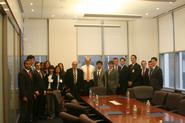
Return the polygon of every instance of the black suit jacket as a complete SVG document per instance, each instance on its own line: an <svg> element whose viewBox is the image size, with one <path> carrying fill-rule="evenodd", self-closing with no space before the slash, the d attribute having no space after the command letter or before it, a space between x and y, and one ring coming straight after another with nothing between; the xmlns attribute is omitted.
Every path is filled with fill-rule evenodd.
<svg viewBox="0 0 185 123"><path fill-rule="evenodd" d="M84 76L83 71L81 69L77 68L77 82L78 83L74 84L73 71L73 69L71 68L67 70L65 76L65 83L66 87L70 89L71 92L73 92L75 86L76 88L76 90L80 93L82 93L84 88L83 84L84 78L83 79Z"/></svg>
<svg viewBox="0 0 185 123"><path fill-rule="evenodd" d="M58 82L58 78L57 75L55 75L53 77L54 78L53 87L54 87L54 90L57 90L57 86L58 86L58 90L61 90L62 91L64 89L64 77L61 74L59 74L59 82ZM59 85L58 85L59 84Z"/></svg>
<svg viewBox="0 0 185 123"><path fill-rule="evenodd" d="M46 90L48 90L49 81L48 78L49 74L45 76L45 80ZM52 77L53 81L51 84L51 90L54 90L55 88L54 82L55 76L53 73Z"/></svg>
<svg viewBox="0 0 185 123"><path fill-rule="evenodd" d="M129 76L129 70L127 66L125 65L124 64L123 68L120 69L119 74L119 79L120 87L123 88L127 88L128 84Z"/></svg>
<svg viewBox="0 0 185 123"><path fill-rule="evenodd" d="M19 96L22 102L23 97L27 97L29 101L30 100L33 100L34 92L34 88L33 77L33 73L31 79L30 77L26 70L24 69L20 71L18 75L18 82L19 92Z"/></svg>
<svg viewBox="0 0 185 123"><path fill-rule="evenodd" d="M34 70L33 74L34 86L34 90L37 91L38 91L42 94L44 94L44 90L46 89L46 85L44 84L46 84L44 80L44 76L42 72L41 71L42 77L41 77L40 73L37 72L39 71Z"/></svg>
<svg viewBox="0 0 185 123"><path fill-rule="evenodd" d="M143 75L142 74L142 69L141 72L141 85L149 85L149 69L147 67Z"/></svg>
<svg viewBox="0 0 185 123"><path fill-rule="evenodd" d="M128 69L129 67L129 81L132 81L133 82L132 86L136 86L140 85L140 83L141 77L140 79L141 75L141 66L139 64L135 63L133 67L132 63L131 65L129 65Z"/></svg>
<svg viewBox="0 0 185 123"><path fill-rule="evenodd" d="M154 90L158 90L162 89L163 85L163 80L162 69L157 66L156 66L151 75L150 80L150 85L153 86Z"/></svg>

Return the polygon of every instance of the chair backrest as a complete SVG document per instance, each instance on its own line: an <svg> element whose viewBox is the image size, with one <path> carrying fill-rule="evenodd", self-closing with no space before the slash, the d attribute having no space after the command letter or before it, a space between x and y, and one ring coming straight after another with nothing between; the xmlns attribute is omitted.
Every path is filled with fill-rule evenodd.
<svg viewBox="0 0 185 123"><path fill-rule="evenodd" d="M86 107L83 106L78 104L72 103L66 103L65 106L66 110L67 108L67 113L69 113L73 115L78 116L82 114L87 114L87 112Z"/></svg>
<svg viewBox="0 0 185 123"><path fill-rule="evenodd" d="M180 102L179 108L178 109L178 113L185 116L185 99L182 99Z"/></svg>
<svg viewBox="0 0 185 123"><path fill-rule="evenodd" d="M60 112L59 115L59 116L63 121L65 123L80 123L80 121L79 117L77 117L68 113L64 112Z"/></svg>
<svg viewBox="0 0 185 123"><path fill-rule="evenodd" d="M133 87L133 92L136 99L140 100L144 100L151 99L153 95L153 87L151 86L135 86L137 87Z"/></svg>
<svg viewBox="0 0 185 123"><path fill-rule="evenodd" d="M182 100L184 96L185 95L178 93L168 93L167 98L166 96L165 108L168 110L177 110L179 105L180 105L181 98Z"/></svg>
<svg viewBox="0 0 185 123"><path fill-rule="evenodd" d="M162 105L160 106L164 105L168 92L166 92L161 90L159 91L155 91L153 96L151 102L153 105Z"/></svg>
<svg viewBox="0 0 185 123"><path fill-rule="evenodd" d="M107 91L105 87L92 87L91 89L94 94L97 95L106 95L107 93Z"/></svg>
<svg viewBox="0 0 185 123"><path fill-rule="evenodd" d="M81 123L96 123L96 121L94 121L87 116L88 115L82 114L79 116L80 122Z"/></svg>

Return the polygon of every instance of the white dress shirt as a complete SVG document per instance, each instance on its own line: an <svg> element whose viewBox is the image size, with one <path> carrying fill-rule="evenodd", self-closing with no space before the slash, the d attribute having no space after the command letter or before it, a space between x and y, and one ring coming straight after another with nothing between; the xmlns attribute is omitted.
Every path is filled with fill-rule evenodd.
<svg viewBox="0 0 185 123"><path fill-rule="evenodd" d="M93 80L94 79L94 75L93 74L95 70L95 67L93 65L89 65L89 68L90 80ZM80 68L83 70L84 74L84 80L88 79L87 78L87 65L84 65Z"/></svg>

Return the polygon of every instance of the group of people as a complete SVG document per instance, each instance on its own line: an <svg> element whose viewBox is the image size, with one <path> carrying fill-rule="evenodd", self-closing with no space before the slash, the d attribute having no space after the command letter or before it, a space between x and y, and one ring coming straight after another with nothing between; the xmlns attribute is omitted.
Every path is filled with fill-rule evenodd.
<svg viewBox="0 0 185 123"><path fill-rule="evenodd" d="M163 86L163 77L161 68L157 64L158 59L156 57L152 57L150 61L148 61L148 68L147 66L147 62L143 59L140 66L137 62L137 55L131 55L131 65L127 66L125 57L119 58L121 59L115 58L108 62L108 69L106 70L104 69L102 61L97 61L95 67L91 63L91 58L86 56L85 61L85 65L78 69L78 61L72 61L72 67L65 71L62 63L60 63L56 66L51 65L49 61L42 63L35 61L35 57L30 54L24 62L24 68L19 72L18 77L19 92L20 102L20 123L30 123L32 120L46 117L50 119L54 118L57 114L62 108L60 104L62 99L66 93L71 93L72 96L78 100L80 100L80 96L85 96L89 95L89 90L93 87L99 87L106 88L106 94L111 95L118 94L125 95L127 89L135 86L139 86L143 85L152 86L156 90L160 90Z"/></svg>

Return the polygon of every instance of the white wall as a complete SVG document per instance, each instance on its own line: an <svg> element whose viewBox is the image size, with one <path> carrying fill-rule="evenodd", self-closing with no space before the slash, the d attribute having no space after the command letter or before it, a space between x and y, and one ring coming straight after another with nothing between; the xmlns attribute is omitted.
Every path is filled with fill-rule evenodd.
<svg viewBox="0 0 185 123"><path fill-rule="evenodd" d="M74 26L75 21L73 20L60 20L54 19L49 21L49 59L51 63L55 65L61 62L63 63L66 69L71 67L71 63L73 60L77 60L77 51L76 46L77 48L76 37L76 29Z"/></svg>
<svg viewBox="0 0 185 123"><path fill-rule="evenodd" d="M18 4L18 0L5 0L7 1L9 5L11 10L12 10L13 14L15 16L15 20L16 19L21 30L23 30L23 19L21 11Z"/></svg>
<svg viewBox="0 0 185 123"><path fill-rule="evenodd" d="M24 55L31 55L29 54L36 55L42 55L47 56L48 54L48 43L47 20L45 19L25 19L24 22L24 48L23 52L24 50Z"/></svg>
<svg viewBox="0 0 185 123"><path fill-rule="evenodd" d="M129 56L133 54L137 55L138 59L138 63L140 63L141 59L142 61L143 59L148 61L153 56L154 56L158 57L158 41L157 24L157 20L155 19L136 19L138 20L130 21L129 24Z"/></svg>

